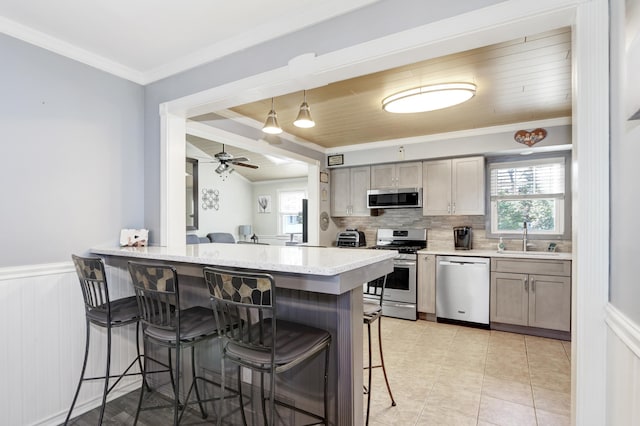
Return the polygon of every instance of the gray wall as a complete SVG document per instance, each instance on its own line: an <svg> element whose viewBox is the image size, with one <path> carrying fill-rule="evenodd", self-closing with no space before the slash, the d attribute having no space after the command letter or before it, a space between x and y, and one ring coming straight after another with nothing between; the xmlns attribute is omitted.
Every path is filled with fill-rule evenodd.
<svg viewBox="0 0 640 426"><path fill-rule="evenodd" d="M611 15L611 134L611 194L610 217L611 222L610 297L611 303L640 326L640 287L638 276L637 262L640 257L640 246L637 235L639 222L638 214L640 210L640 192L637 185L640 180L640 169L637 162L640 157L640 120L626 121L630 116L640 108L640 84L637 77L640 72L640 3L632 1L617 0L612 2ZM628 9L624 10L625 2ZM635 43L631 43L635 36Z"/></svg>
<svg viewBox="0 0 640 426"><path fill-rule="evenodd" d="M439 20L498 3L503 0L472 0L453 2L442 2L438 0L382 0L369 6L300 31L224 57L213 62L154 83L145 87L145 150L146 158L145 181L145 223L156 236L160 228L160 129L159 104L174 99L285 66L289 60L302 54L312 52L320 55Z"/></svg>
<svg viewBox="0 0 640 426"><path fill-rule="evenodd" d="M0 182L2 205L0 212L0 267L68 261L71 253L84 254L88 248L100 244L117 244L121 227L144 227L144 209L143 90L140 86L10 37L0 34L0 142L2 153L0 157Z"/></svg>

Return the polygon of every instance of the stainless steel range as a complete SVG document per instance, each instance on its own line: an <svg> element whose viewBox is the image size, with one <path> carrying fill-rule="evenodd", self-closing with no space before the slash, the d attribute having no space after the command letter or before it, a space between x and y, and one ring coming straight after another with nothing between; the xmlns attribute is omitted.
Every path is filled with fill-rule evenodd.
<svg viewBox="0 0 640 426"><path fill-rule="evenodd" d="M400 253L394 259L394 271L388 275L383 300L383 315L412 320L417 320L417 251L426 248L427 242L427 231L424 227L416 229L378 229L376 246L371 248L396 250ZM382 280L376 280L369 285L382 285Z"/></svg>

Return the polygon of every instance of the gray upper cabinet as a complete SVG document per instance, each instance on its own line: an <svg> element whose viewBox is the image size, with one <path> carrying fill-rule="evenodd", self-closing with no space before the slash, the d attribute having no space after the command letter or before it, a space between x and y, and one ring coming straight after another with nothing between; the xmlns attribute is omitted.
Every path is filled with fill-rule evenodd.
<svg viewBox="0 0 640 426"><path fill-rule="evenodd" d="M371 166L371 189L415 188L422 187L422 162L408 162L406 163L400 163L384 164Z"/></svg>
<svg viewBox="0 0 640 426"><path fill-rule="evenodd" d="M331 170L331 216L370 216L370 211L367 207L367 197L366 193L370 186L370 166L362 166L364 167L342 168Z"/></svg>
<svg viewBox="0 0 640 426"><path fill-rule="evenodd" d="M424 216L447 215L485 215L485 187L484 156L471 157L423 162L423 212Z"/></svg>

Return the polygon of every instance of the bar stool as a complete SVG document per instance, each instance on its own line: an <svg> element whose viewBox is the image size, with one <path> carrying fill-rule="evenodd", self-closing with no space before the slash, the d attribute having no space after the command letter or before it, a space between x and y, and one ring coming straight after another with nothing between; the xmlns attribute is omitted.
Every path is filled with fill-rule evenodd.
<svg viewBox="0 0 640 426"><path fill-rule="evenodd" d="M225 341L222 347L222 387L225 382L225 372L224 361L228 360L238 365L238 391L243 424L247 424L244 409L241 374L242 366L261 373L261 399L263 415L265 425L274 425L275 404L294 410L320 421L314 424L328 424L328 412L327 397L329 350L332 337L327 331L288 321L277 319L276 286L274 278L270 274L233 271L205 266L203 273L209 290L218 331ZM297 365L318 355L321 351L325 351L324 382L324 415L315 414L275 399L275 375L287 371ZM270 396L265 398L264 373L270 374ZM224 405L222 399L218 422L220 426ZM267 418L266 399L269 399L270 414ZM243 319L238 323L233 322L238 318Z"/></svg>
<svg viewBox="0 0 640 426"><path fill-rule="evenodd" d="M210 400L201 400L198 384L198 380L216 384L207 379L196 375L195 346L200 343L218 337L216 326L213 322L211 310L203 307L192 307L185 309L180 308L180 296L177 272L173 266L129 262L128 267L133 283L140 319L143 325L143 336L145 344L152 343L169 349L169 365L146 355L143 371L143 377L146 381L148 359L169 369L174 396L173 406L174 414L173 424L178 425L182 416L188 405L191 393L194 389L203 420L208 416L202 403ZM179 402L180 388L181 349L191 347L192 381L183 404ZM140 411L167 407L167 405L142 408L144 386L141 391L134 421L134 425L138 422ZM172 368L171 350L175 350L175 372Z"/></svg>
<svg viewBox="0 0 640 426"><path fill-rule="evenodd" d="M136 298L133 296L115 300L110 299L104 264L102 258L80 257L72 254L73 260L78 277L83 296L85 309L86 331L84 360L78 385L64 424L68 424L83 382L90 380L105 380L99 419L99 425L103 420L107 395L120 381L124 376L139 375L142 371L142 367L139 340L139 318ZM125 326L136 322L136 343L137 355L121 375L110 375L111 347L111 328ZM107 332L107 355L105 376L84 378L88 359L91 330L91 324L105 328ZM140 371L135 373L129 373L129 371L137 361ZM118 377L116 381L109 388L109 379Z"/></svg>
<svg viewBox="0 0 640 426"><path fill-rule="evenodd" d="M381 329L382 303L387 276L386 275L375 280L369 282L363 286L363 292L364 296L363 305L364 322L367 326L368 338L368 366L364 367L368 372L368 386L364 388L367 395L367 409L365 425L369 424L371 396L372 368L382 368L387 389L393 406L397 406L393 396L387 376L383 354ZM378 336L379 350L381 365L372 365L371 323L378 322Z"/></svg>

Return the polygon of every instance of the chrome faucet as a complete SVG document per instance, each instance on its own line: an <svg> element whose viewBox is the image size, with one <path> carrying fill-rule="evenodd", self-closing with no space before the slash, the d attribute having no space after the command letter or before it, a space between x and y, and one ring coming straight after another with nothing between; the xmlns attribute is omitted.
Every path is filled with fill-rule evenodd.
<svg viewBox="0 0 640 426"><path fill-rule="evenodd" d="M527 223L525 220L523 223L523 248L522 250L526 252L527 250L527 242L528 230Z"/></svg>

